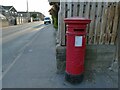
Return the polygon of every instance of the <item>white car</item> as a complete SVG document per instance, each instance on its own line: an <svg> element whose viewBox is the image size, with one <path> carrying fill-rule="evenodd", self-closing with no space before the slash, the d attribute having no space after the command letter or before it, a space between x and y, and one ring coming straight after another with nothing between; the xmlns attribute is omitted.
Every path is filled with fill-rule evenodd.
<svg viewBox="0 0 120 90"><path fill-rule="evenodd" d="M44 24L51 24L51 19L49 17L45 17L44 20Z"/></svg>

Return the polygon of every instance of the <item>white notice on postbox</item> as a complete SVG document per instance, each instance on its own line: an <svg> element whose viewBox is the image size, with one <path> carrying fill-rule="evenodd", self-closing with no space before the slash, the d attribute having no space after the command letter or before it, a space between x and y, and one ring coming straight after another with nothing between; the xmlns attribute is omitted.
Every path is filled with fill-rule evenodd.
<svg viewBox="0 0 120 90"><path fill-rule="evenodd" d="M80 36L75 36L75 46L82 46L82 38L84 37Z"/></svg>

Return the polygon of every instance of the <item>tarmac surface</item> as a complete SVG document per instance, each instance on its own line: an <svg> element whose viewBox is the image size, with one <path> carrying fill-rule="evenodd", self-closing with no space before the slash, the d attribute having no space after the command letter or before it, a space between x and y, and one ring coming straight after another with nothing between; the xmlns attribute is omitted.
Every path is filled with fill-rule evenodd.
<svg viewBox="0 0 120 90"><path fill-rule="evenodd" d="M81 84L73 85L65 81L64 76L64 74L57 74L56 71L56 46L55 35L55 31L52 25L47 25L45 28L41 29L26 47L22 53L20 54L16 60L16 61L9 71L5 74L2 80L2 87L5 88L118 88L118 73L114 73L113 71L96 71L98 70L91 72L92 71L87 71L85 72L85 76L83 81Z"/></svg>

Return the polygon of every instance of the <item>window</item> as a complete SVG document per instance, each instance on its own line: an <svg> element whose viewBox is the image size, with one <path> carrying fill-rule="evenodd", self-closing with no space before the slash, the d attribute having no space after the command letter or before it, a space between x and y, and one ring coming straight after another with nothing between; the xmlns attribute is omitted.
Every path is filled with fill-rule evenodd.
<svg viewBox="0 0 120 90"><path fill-rule="evenodd" d="M9 10L5 10L6 14L8 11Z"/></svg>
<svg viewBox="0 0 120 90"><path fill-rule="evenodd" d="M51 18L48 17L44 18L44 20L51 20L49 19Z"/></svg>

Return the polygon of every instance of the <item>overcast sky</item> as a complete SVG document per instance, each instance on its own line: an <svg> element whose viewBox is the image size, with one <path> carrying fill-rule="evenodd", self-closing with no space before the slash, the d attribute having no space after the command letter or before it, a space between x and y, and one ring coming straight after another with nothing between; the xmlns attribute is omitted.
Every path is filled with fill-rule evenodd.
<svg viewBox="0 0 120 90"><path fill-rule="evenodd" d="M51 7L49 4L48 0L28 0L28 4L29 8L28 11L34 11L43 13L45 16L50 16L49 13L50 12L48 12ZM27 9L27 0L0 0L0 5L9 6L14 6L17 11L26 11Z"/></svg>

